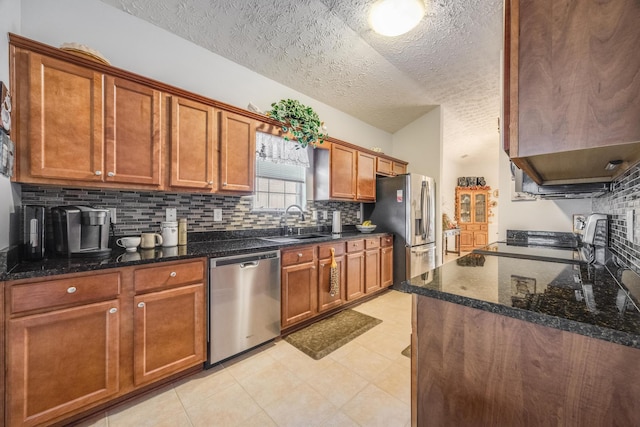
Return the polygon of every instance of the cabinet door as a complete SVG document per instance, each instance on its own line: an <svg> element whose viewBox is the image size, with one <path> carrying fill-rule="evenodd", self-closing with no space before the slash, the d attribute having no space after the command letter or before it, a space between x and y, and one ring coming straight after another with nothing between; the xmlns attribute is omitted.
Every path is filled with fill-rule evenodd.
<svg viewBox="0 0 640 427"><path fill-rule="evenodd" d="M351 200L354 200L356 196L356 151L350 148L337 144L332 144L331 149L331 159L330 164L331 184L331 198Z"/></svg>
<svg viewBox="0 0 640 427"><path fill-rule="evenodd" d="M318 312L325 311L343 304L346 298L346 286L345 263L345 256L335 256L338 271L339 289L337 294L333 296L330 295L330 270L331 262L330 258L322 259L318 261L319 265L318 280Z"/></svg>
<svg viewBox="0 0 640 427"><path fill-rule="evenodd" d="M377 174L387 176L392 176L393 174L393 162L390 160L385 158L377 157L376 172Z"/></svg>
<svg viewBox="0 0 640 427"><path fill-rule="evenodd" d="M474 193L474 207L473 211L474 215L474 223L487 223L487 197L486 193L482 192L483 193Z"/></svg>
<svg viewBox="0 0 640 427"><path fill-rule="evenodd" d="M281 318L282 328L290 326L296 323L314 316L317 312L318 301L317 296L317 271L315 261L282 267L282 272L281 276L282 284L282 309Z"/></svg>
<svg viewBox="0 0 640 427"><path fill-rule="evenodd" d="M393 285L393 247L392 246L388 247L384 247L380 249L380 285L383 287L387 287Z"/></svg>
<svg viewBox="0 0 640 427"><path fill-rule="evenodd" d="M351 301L363 296L365 292L365 257L364 252L357 252L355 253L348 253L346 256L346 300Z"/></svg>
<svg viewBox="0 0 640 427"><path fill-rule="evenodd" d="M134 382L136 386L154 381L203 362L205 358L205 316L204 283L195 284L142 295L134 296Z"/></svg>
<svg viewBox="0 0 640 427"><path fill-rule="evenodd" d="M105 181L110 182L139 184L157 186L161 184L160 172L161 154L161 122L160 92L149 87L119 78L105 76L105 94L106 172Z"/></svg>
<svg viewBox="0 0 640 427"><path fill-rule="evenodd" d="M103 82L101 74L85 68L37 54L31 54L29 74L30 93L29 100L29 132L30 176L51 179L73 180L99 182L103 180L103 151L104 145L103 134Z"/></svg>
<svg viewBox="0 0 640 427"><path fill-rule="evenodd" d="M365 292L368 293L381 289L381 283L385 280L381 275L381 250L376 249L374 250L369 250L365 252Z"/></svg>
<svg viewBox="0 0 640 427"><path fill-rule="evenodd" d="M254 120L237 114L223 111L220 115L220 161L219 166L220 172L219 191L252 192L254 188L255 177L256 141L256 125Z"/></svg>
<svg viewBox="0 0 640 427"><path fill-rule="evenodd" d="M171 123L171 172L170 185L173 186L213 191L217 188L217 175L215 167L217 160L217 142L215 138L217 125L213 107L200 103L173 96L172 100Z"/></svg>
<svg viewBox="0 0 640 427"><path fill-rule="evenodd" d="M460 192L458 196L458 222L463 223L469 223L473 222L473 214L472 216L473 203L472 192Z"/></svg>
<svg viewBox="0 0 640 427"><path fill-rule="evenodd" d="M474 232L472 231L461 231L460 234L460 245L461 251L465 251L463 252L469 251L473 249L474 243Z"/></svg>
<svg viewBox="0 0 640 427"><path fill-rule="evenodd" d="M480 231L478 232L474 232L473 235L473 239L474 249L475 247L486 246L488 243L488 232L484 231Z"/></svg>
<svg viewBox="0 0 640 427"><path fill-rule="evenodd" d="M119 349L119 305L117 300L113 300L8 320L7 370L8 426L26 425L30 426L47 424L51 420L110 397L118 393Z"/></svg>
<svg viewBox="0 0 640 427"><path fill-rule="evenodd" d="M394 160L393 165L393 174L395 175L406 174L407 172L407 165L402 163L396 162Z"/></svg>
<svg viewBox="0 0 640 427"><path fill-rule="evenodd" d="M361 152L357 152L357 182L356 199L360 201L375 201L376 193L376 181L375 177L376 167L376 156L375 156Z"/></svg>

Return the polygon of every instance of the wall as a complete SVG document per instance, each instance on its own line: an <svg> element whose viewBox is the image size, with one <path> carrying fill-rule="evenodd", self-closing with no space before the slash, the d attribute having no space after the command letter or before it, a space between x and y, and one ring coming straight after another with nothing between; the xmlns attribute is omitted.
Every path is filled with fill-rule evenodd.
<svg viewBox="0 0 640 427"><path fill-rule="evenodd" d="M538 231L555 231L572 232L574 214L591 214L592 199L543 200L527 201L511 201L511 191L513 184L511 180L510 163L507 155L503 150L499 150L500 190L498 203L500 211L500 216L498 236L500 240L506 239L506 229L512 229Z"/></svg>
<svg viewBox="0 0 640 427"><path fill-rule="evenodd" d="M441 205L442 192L441 188L443 167L442 146L443 124L442 108L438 107L396 132L393 136L393 149L391 156L409 161L408 172L426 175L434 178L436 187L436 236L442 236ZM437 262L439 265L441 254L441 241L438 237L435 242L438 248L437 255Z"/></svg>
<svg viewBox="0 0 640 427"><path fill-rule="evenodd" d="M390 152L391 135L281 84L269 79L149 23L96 0L22 0L21 35L54 46L67 42L77 42L91 47L101 52L114 66L245 109L250 101L263 110L268 110L271 103L284 98L294 98L314 108L328 128L329 135L363 147L380 147L386 152Z"/></svg>
<svg viewBox="0 0 640 427"><path fill-rule="evenodd" d="M612 184L612 192L593 200L593 211L610 215L610 226L609 245L613 252L628 266L640 275L640 165L636 165L616 179ZM626 212L632 208L635 212L634 224L627 223ZM634 241L627 239L627 229L630 225L634 227Z"/></svg>
<svg viewBox="0 0 640 427"><path fill-rule="evenodd" d="M0 176L0 207L0 250L17 243L18 237L16 207L20 205L19 186L11 184L8 178ZM19 32L20 26L20 0L0 0L0 26L3 30L4 35L6 31L15 32ZM9 80L8 45L5 34L4 38L0 45L0 80L9 88Z"/></svg>
<svg viewBox="0 0 640 427"><path fill-rule="evenodd" d="M252 196L227 196L203 194L100 190L96 189L79 189L29 185L22 185L22 199L24 204L36 204L50 207L69 204L78 205L87 205L102 208L116 208L115 235L136 235L142 232L154 231L158 232L166 213L166 208L176 208L178 217L188 218L188 232L195 232L231 230L246 230L276 228L281 226L282 213L251 212ZM318 201L308 201L305 211L305 221L301 221L297 211L292 211L288 218L288 224L293 227L329 226L331 222L332 212L339 209L342 213L341 217L343 225L353 225L361 222L357 218L360 208L360 203ZM317 221L312 219L312 212L326 210L328 214L326 221L319 214ZM213 219L213 210L218 208L222 210L222 221L216 223Z"/></svg>

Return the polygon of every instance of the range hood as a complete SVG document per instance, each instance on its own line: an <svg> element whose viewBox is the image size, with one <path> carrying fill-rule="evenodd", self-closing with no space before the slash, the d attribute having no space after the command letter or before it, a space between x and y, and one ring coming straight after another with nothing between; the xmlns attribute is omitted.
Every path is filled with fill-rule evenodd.
<svg viewBox="0 0 640 427"><path fill-rule="evenodd" d="M594 182L567 184L545 185L539 185L530 178L512 163L511 170L515 183L515 191L531 194L543 199L573 199L597 197L605 194L610 191L610 182Z"/></svg>

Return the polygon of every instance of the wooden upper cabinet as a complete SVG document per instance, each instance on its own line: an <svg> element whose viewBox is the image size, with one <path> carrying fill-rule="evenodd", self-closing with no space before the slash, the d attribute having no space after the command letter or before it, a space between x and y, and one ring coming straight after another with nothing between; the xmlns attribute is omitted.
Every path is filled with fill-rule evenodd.
<svg viewBox="0 0 640 427"><path fill-rule="evenodd" d="M376 156L362 152L357 152L357 164L356 199L360 201L375 201L376 195Z"/></svg>
<svg viewBox="0 0 640 427"><path fill-rule="evenodd" d="M393 174L395 175L406 174L407 172L407 164L394 161L393 164Z"/></svg>
<svg viewBox="0 0 640 427"><path fill-rule="evenodd" d="M610 172L605 170L605 165L612 160L624 160L629 167L640 160L640 58L637 51L640 38L640 3L635 0L598 2L562 0L508 0L505 4L505 76L504 116L505 122L504 145L514 162L539 183L577 179L608 180L623 172L624 167Z"/></svg>
<svg viewBox="0 0 640 427"><path fill-rule="evenodd" d="M28 71L29 77L27 90L20 90L15 104L29 105L25 115L20 118L28 123L28 133L20 135L20 150L25 153L30 152L29 173L19 176L26 182L47 182L37 178L102 182L103 166L103 80L101 74L86 68L31 52L28 59Z"/></svg>
<svg viewBox="0 0 640 427"><path fill-rule="evenodd" d="M219 191L244 192L252 192L254 188L255 176L256 141L256 124L255 120L233 113L222 111L220 115L220 162L219 166L220 174Z"/></svg>
<svg viewBox="0 0 640 427"><path fill-rule="evenodd" d="M356 185L357 177L356 173L357 157L357 151L351 148L337 144L331 144L330 172L331 176L330 181L330 192L331 198L340 199L354 200L356 196Z"/></svg>
<svg viewBox="0 0 640 427"><path fill-rule="evenodd" d="M217 119L212 106L178 97L172 97L171 104L171 171L170 182L171 186L215 191L217 187L217 143L216 139Z"/></svg>
<svg viewBox="0 0 640 427"><path fill-rule="evenodd" d="M392 160L380 157L377 157L376 164L376 173L380 175L388 176L392 176L393 174L393 162Z"/></svg>
<svg viewBox="0 0 640 427"><path fill-rule="evenodd" d="M105 76L105 82L106 170L105 182L130 183L157 186L161 184L161 95L159 91L143 85L119 78Z"/></svg>

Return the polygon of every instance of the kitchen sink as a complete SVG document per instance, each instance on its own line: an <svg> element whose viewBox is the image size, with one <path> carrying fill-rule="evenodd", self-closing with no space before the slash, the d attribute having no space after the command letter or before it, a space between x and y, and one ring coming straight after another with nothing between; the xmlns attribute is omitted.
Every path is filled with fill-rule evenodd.
<svg viewBox="0 0 640 427"><path fill-rule="evenodd" d="M284 236L262 237L258 239L279 243L292 243L304 240L319 238L324 238L332 236L329 234L309 233L311 234L307 234Z"/></svg>

